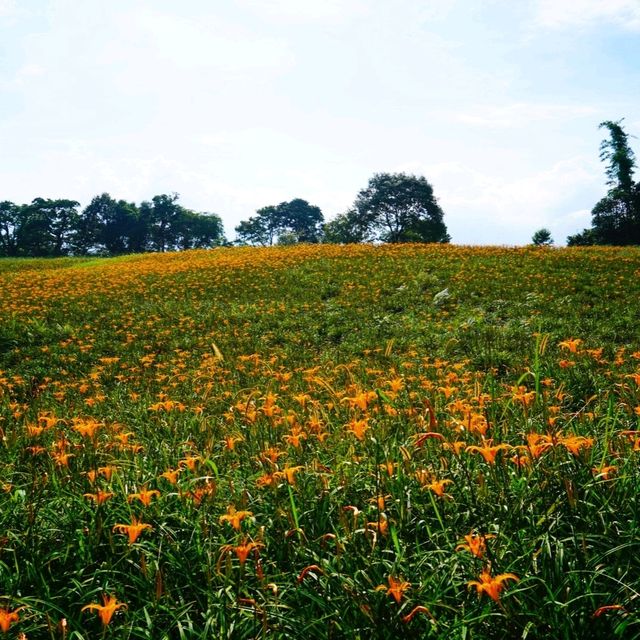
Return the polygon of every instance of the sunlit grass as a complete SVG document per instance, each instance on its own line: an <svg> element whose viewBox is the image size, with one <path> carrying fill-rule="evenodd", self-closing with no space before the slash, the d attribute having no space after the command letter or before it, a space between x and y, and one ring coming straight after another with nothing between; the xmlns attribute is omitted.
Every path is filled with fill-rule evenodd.
<svg viewBox="0 0 640 640"><path fill-rule="evenodd" d="M639 636L638 459L640 452L640 252L634 249L549 250L410 245L406 246L306 246L266 249L223 249L117 259L0 261L0 488L0 629L32 638L210 638L442 637L623 638Z"/></svg>

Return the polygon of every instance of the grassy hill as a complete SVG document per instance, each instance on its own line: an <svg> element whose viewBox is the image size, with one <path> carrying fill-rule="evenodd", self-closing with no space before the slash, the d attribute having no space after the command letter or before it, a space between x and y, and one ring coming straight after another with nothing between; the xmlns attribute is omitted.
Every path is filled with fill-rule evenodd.
<svg viewBox="0 0 640 640"><path fill-rule="evenodd" d="M640 546L638 506L640 431L640 249L552 249L407 245L403 246L315 246L222 249L108 259L0 260L0 629L32 638L388 638L640 638Z"/></svg>

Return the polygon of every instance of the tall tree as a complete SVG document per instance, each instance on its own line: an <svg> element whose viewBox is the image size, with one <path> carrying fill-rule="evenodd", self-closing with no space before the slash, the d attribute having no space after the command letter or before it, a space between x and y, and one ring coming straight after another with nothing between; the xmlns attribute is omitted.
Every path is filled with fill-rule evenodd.
<svg viewBox="0 0 640 640"><path fill-rule="evenodd" d="M124 254L131 251L131 237L137 222L137 207L132 203L121 200L117 201L106 192L93 198L90 204L83 210L79 222L76 237L76 245L80 253L105 252L112 255Z"/></svg>
<svg viewBox="0 0 640 640"><path fill-rule="evenodd" d="M74 235L76 231L79 215L77 209L79 203L73 200L59 199L55 200L40 198L35 198L31 204L24 207L17 232L19 250L23 255L44 256L62 256L72 251Z"/></svg>
<svg viewBox="0 0 640 640"><path fill-rule="evenodd" d="M353 207L362 226L371 230L378 240L391 243L408 242L431 242L444 243L449 242L450 238L443 220L443 212L434 195L432 187L425 177L398 173L394 174L378 173L370 179L367 187L359 192Z"/></svg>
<svg viewBox="0 0 640 640"><path fill-rule="evenodd" d="M242 243L264 246L269 246L280 240L288 244L301 242L310 243L319 242L322 232L323 215L319 207L310 204L305 200L298 198L291 201L264 207L258 210L255 216L241 222L235 229L238 239Z"/></svg>
<svg viewBox="0 0 640 640"><path fill-rule="evenodd" d="M18 240L17 233L19 226L22 207L9 201L0 202L0 256L7 257L18 256Z"/></svg>
<svg viewBox="0 0 640 640"><path fill-rule="evenodd" d="M242 221L234 228L237 236L237 240L240 244L244 244L264 246L272 245L275 237L275 230L271 229L267 223L269 222L269 216L259 214Z"/></svg>
<svg viewBox="0 0 640 640"><path fill-rule="evenodd" d="M310 204L304 199L297 198L287 202L282 202L276 208L281 227L281 233L289 233L297 242L304 243L316 243L320 240L321 234L321 228L324 218L320 208Z"/></svg>
<svg viewBox="0 0 640 640"><path fill-rule="evenodd" d="M633 172L636 165L634 153L628 143L629 135L622 129L621 120L616 122L606 121L600 123L599 128L607 128L610 138L603 140L600 146L600 159L608 164L606 171L609 186L622 193L630 193L633 188Z"/></svg>
<svg viewBox="0 0 640 640"><path fill-rule="evenodd" d="M597 203L592 210L592 228L568 237L567 244L571 246L591 244L619 245L640 244L640 184L633 183L633 173L636 165L635 155L628 142L629 137L622 127L621 122L605 121L600 124L600 128L606 128L610 136L602 142L600 148L600 158L606 165L607 184L610 188L606 196Z"/></svg>
<svg viewBox="0 0 640 640"><path fill-rule="evenodd" d="M194 248L206 248L223 245L226 241L224 235L224 228L221 218L215 214L196 213L187 209L183 209L180 216L177 238L178 242L178 248L184 250Z"/></svg>
<svg viewBox="0 0 640 640"><path fill-rule="evenodd" d="M176 247L178 239L180 219L183 209L177 202L180 196L176 193L169 195L163 194L152 197L151 216L151 240L155 250L162 252Z"/></svg>

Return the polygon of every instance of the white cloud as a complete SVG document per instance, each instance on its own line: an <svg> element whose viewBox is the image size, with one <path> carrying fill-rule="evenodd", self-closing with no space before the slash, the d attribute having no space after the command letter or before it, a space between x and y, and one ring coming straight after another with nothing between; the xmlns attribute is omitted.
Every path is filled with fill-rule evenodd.
<svg viewBox="0 0 640 640"><path fill-rule="evenodd" d="M597 160L578 156L560 161L546 169L507 179L458 162L449 162L427 165L417 163L401 165L396 170L425 175L432 185L445 214L445 221L455 243L502 243L501 237L518 238L520 243L528 242L532 232L541 227L547 227L559 238L588 225L589 208L574 209L576 197L589 205L595 203L602 188L602 180L597 165Z"/></svg>
<svg viewBox="0 0 640 640"><path fill-rule="evenodd" d="M581 209L574 211L570 212L564 217L568 220L575 221L587 224L591 216L591 213L589 209Z"/></svg>
<svg viewBox="0 0 640 640"><path fill-rule="evenodd" d="M170 66L192 70L196 68L211 68L232 71L258 70L268 68L286 69L292 65L293 57L285 42L273 37L259 36L220 19L214 15L190 19L149 9L129 13L128 32L132 41L141 37L152 55Z"/></svg>
<svg viewBox="0 0 640 640"><path fill-rule="evenodd" d="M239 4L256 13L269 18L291 22L328 22L332 23L339 22L345 22L367 13L368 9L367 3L363 0L240 0Z"/></svg>
<svg viewBox="0 0 640 640"><path fill-rule="evenodd" d="M42 65L33 63L27 63L14 71L12 76L7 75L6 79L0 76L0 90L11 91L22 89L35 79L44 75L46 70Z"/></svg>
<svg viewBox="0 0 640 640"><path fill-rule="evenodd" d="M539 26L558 29L574 27L584 27L592 25L599 25L603 22L609 22L630 30L640 30L640 2L636 0L537 0L535 8L535 21Z"/></svg>
<svg viewBox="0 0 640 640"><path fill-rule="evenodd" d="M529 126L532 122L573 119L580 117L592 116L599 111L593 107L577 105L533 104L527 103L512 103L512 104L489 106L477 106L473 110L453 114L454 119L466 124L485 127L494 127L507 128Z"/></svg>
<svg viewBox="0 0 640 640"><path fill-rule="evenodd" d="M9 17L15 14L17 10L16 4L15 0L0 0L0 18Z"/></svg>

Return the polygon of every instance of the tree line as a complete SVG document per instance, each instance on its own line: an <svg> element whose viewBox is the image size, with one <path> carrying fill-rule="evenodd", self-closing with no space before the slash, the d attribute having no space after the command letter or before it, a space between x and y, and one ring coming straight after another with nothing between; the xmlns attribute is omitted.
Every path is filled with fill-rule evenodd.
<svg viewBox="0 0 640 640"><path fill-rule="evenodd" d="M228 245L220 216L210 213L197 213L178 205L178 194L159 195L138 205L124 200L116 200L106 193L96 196L82 211L78 202L73 200L36 198L29 204L18 205L8 201L0 202L0 256L11 257L23 256L38 257L74 255L116 255L154 251L159 252ZM300 198L259 209L255 215L241 222L235 229L237 235L236 244L260 245L331 242L342 243L377 241L388 242L449 242L449 237L443 219L443 212L436 200L431 186L424 177L400 174L376 174L358 195L351 209L326 224L321 209Z"/></svg>
<svg viewBox="0 0 640 640"><path fill-rule="evenodd" d="M424 242L447 243L450 239L443 220L444 214L434 195L433 189L425 177L398 173L377 173L369 181L367 187L359 192L352 207L325 224L321 210L302 199L298 199L259 209L254 217L241 222L235 229L239 243L256 245L288 244L300 242L352 243L371 242Z"/></svg>
<svg viewBox="0 0 640 640"><path fill-rule="evenodd" d="M0 202L0 256L116 255L152 251L160 252L227 245L221 218L216 214L195 212L178 205L178 194L158 195L140 205L113 198L104 192L82 210L77 201L36 198L31 204L17 205L8 201ZM235 227L237 244L264 246L301 243L423 242L446 243L451 241L444 221L444 214L426 177L402 173L378 173L371 178L347 211L326 222L320 208L300 198L264 207ZM634 182L635 156L621 122L605 121L599 125L608 131L609 137L601 142L600 157L605 164L609 192L592 209L592 227L567 238L567 245L619 245L640 244L640 183ZM553 243L549 229L540 229L532 236L533 245L549 245Z"/></svg>
<svg viewBox="0 0 640 640"><path fill-rule="evenodd" d="M178 194L158 195L138 205L124 200L115 200L106 192L93 198L89 205L81 211L79 202L73 200L36 198L29 204L18 205L8 201L0 202L0 255L7 257L27 256L40 257L75 255L117 255L153 251L159 252L209 247L225 243L223 223L217 214L196 213L178 204Z"/></svg>

